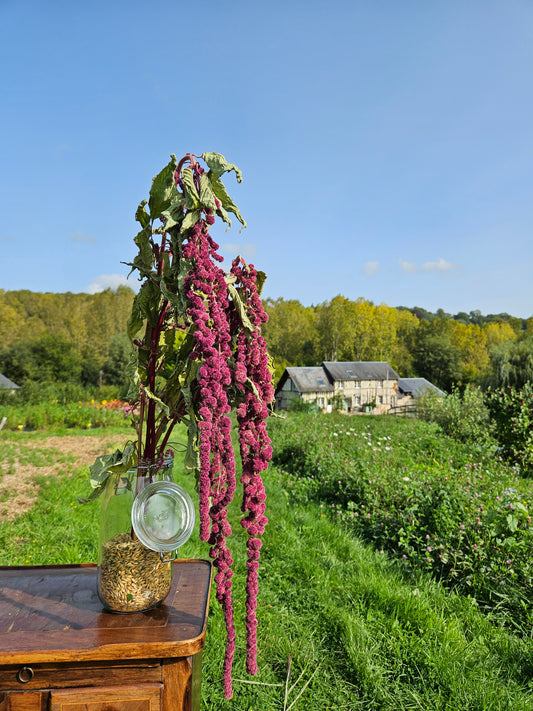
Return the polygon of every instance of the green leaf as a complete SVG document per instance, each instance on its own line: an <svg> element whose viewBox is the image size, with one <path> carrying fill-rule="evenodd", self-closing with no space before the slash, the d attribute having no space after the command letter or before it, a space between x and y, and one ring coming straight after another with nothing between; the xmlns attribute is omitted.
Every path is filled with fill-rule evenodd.
<svg viewBox="0 0 533 711"><path fill-rule="evenodd" d="M161 217L165 217L165 222L163 226L154 231L161 233L166 232L182 222L184 215L185 198L181 193L177 192L170 207L161 213Z"/></svg>
<svg viewBox="0 0 533 711"><path fill-rule="evenodd" d="M257 273L256 282L256 286L259 298L260 296L261 298L262 291L267 278L267 276L265 272L258 270Z"/></svg>
<svg viewBox="0 0 533 711"><path fill-rule="evenodd" d="M206 152L202 154L202 158L209 168L212 176L212 180L214 181L218 180L223 173L235 170L237 182L242 182L242 173L235 164L228 163L222 154Z"/></svg>
<svg viewBox="0 0 533 711"><path fill-rule="evenodd" d="M196 209L199 207L200 199L196 186L192 169L188 167L182 170L181 176L184 186L185 200L185 205L187 209Z"/></svg>
<svg viewBox="0 0 533 711"><path fill-rule="evenodd" d="M518 519L514 516L512 514L508 514L506 518L509 530L512 532L516 532L518 525Z"/></svg>
<svg viewBox="0 0 533 711"><path fill-rule="evenodd" d="M192 334L188 334L182 343L178 355L179 360L184 364L179 377L180 387L189 391L191 386L196 379L201 364L197 361L189 358L191 352L194 346L194 339Z"/></svg>
<svg viewBox="0 0 533 711"><path fill-rule="evenodd" d="M216 213L228 226L226 229L227 232L231 226L231 219L230 219L228 214L225 209L221 206L217 208Z"/></svg>
<svg viewBox="0 0 533 711"><path fill-rule="evenodd" d="M237 289L231 284L227 284L228 291L230 295L241 320L243 327L251 333L255 331L255 327L254 326L249 319L246 308L243 302Z"/></svg>
<svg viewBox="0 0 533 711"><path fill-rule="evenodd" d="M164 402L158 397L145 385L142 389L146 396L156 402L165 413L168 416L170 416L170 411L168 405Z"/></svg>
<svg viewBox="0 0 533 711"><path fill-rule="evenodd" d="M220 201L222 206L225 210L233 213L245 228L247 226L245 221L241 214L239 209L228 194L225 185L219 180L217 180L212 183L214 192L216 196ZM219 215L224 219L223 214ZM227 218L225 221L228 222Z"/></svg>
<svg viewBox="0 0 533 711"><path fill-rule="evenodd" d="M194 472L199 472L200 468L200 462L198 442L198 428L195 418L190 418L188 429L188 440L186 453L184 459L184 466L186 471L191 473Z"/></svg>
<svg viewBox="0 0 533 711"><path fill-rule="evenodd" d="M106 482L111 474L123 472L136 468L137 462L134 445L130 443L122 451L117 449L115 452L105 455L100 455L90 467L90 481L93 491L88 498L79 497L79 503L86 503L95 500L103 491Z"/></svg>
<svg viewBox="0 0 533 711"><path fill-rule="evenodd" d="M189 416L187 420L187 431L188 437L187 448L184 460L184 466L187 473L195 473L198 482L200 467L199 447L198 438L198 429L196 417L194 410L193 397L193 392L190 385L182 385L181 389L185 402Z"/></svg>
<svg viewBox="0 0 533 711"><path fill-rule="evenodd" d="M200 178L200 201L202 205L206 208L211 210L215 212L217 208L216 207L215 198L212 185L208 175L204 173Z"/></svg>
<svg viewBox="0 0 533 711"><path fill-rule="evenodd" d="M170 207L177 192L177 190L174 179L174 174L177 168L176 156L172 155L171 160L159 174L153 178L149 201L148 203L152 220L156 219L166 210Z"/></svg>
<svg viewBox="0 0 533 711"><path fill-rule="evenodd" d="M133 339L142 327L144 320L144 318L139 299L138 300L139 293L135 298L132 305L132 309L127 323L127 332L130 340L134 340Z"/></svg>
<svg viewBox="0 0 533 711"><path fill-rule="evenodd" d="M201 210L194 210L186 213L181 226L180 230L180 234L184 234L188 230L192 228L201 218Z"/></svg>
<svg viewBox="0 0 533 711"><path fill-rule="evenodd" d="M141 274L151 269L153 262L153 257L151 239L151 230L149 226L147 226L136 235L134 239L135 244L138 246L139 250L138 254L134 259L134 267L138 269Z"/></svg>
<svg viewBox="0 0 533 711"><path fill-rule="evenodd" d="M144 228L148 226L150 222L150 218L145 208L146 204L147 204L147 200L143 200L139 205L136 212L135 217L136 221L138 221L141 225Z"/></svg>
<svg viewBox="0 0 533 711"><path fill-rule="evenodd" d="M161 300L161 293L157 285L151 281L145 281L134 299L132 306L132 311L128 323L128 334L131 340L139 330L144 320L147 319L151 326L156 326L159 315L159 308Z"/></svg>
<svg viewBox="0 0 533 711"><path fill-rule="evenodd" d="M170 277L171 271L170 254L169 256L168 252L164 252L162 255L162 263L163 265L162 274L165 279ZM161 285L162 287L162 282Z"/></svg>

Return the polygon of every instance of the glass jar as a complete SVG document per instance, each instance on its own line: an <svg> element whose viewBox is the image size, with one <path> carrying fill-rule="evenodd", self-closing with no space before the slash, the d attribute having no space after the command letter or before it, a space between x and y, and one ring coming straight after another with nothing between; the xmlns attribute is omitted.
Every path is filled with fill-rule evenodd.
<svg viewBox="0 0 533 711"><path fill-rule="evenodd" d="M135 470L119 473L112 473L108 478L101 498L98 571L98 596L107 610L122 613L145 611L153 608L163 601L170 590L172 579L172 553L190 537L194 524L194 507L186 491L172 482L172 458L164 460L163 466L151 465L141 465Z"/></svg>

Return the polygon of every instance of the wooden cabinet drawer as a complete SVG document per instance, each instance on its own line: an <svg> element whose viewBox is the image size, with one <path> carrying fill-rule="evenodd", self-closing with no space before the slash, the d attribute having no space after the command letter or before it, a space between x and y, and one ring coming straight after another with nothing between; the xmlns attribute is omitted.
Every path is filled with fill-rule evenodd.
<svg viewBox="0 0 533 711"><path fill-rule="evenodd" d="M161 711L161 684L139 684L126 687L105 687L95 688L87 687L72 689L50 690L49 711Z"/></svg>
<svg viewBox="0 0 533 711"><path fill-rule="evenodd" d="M15 689L42 689L72 687L139 684L146 683L157 683L162 681L162 667L159 660L127 660L119 663L115 662L69 663L20 665L0 666L0 690ZM4 710L0 704L0 711Z"/></svg>
<svg viewBox="0 0 533 711"><path fill-rule="evenodd" d="M44 708L45 696L46 692L16 692L0 691L0 711L40 711Z"/></svg>

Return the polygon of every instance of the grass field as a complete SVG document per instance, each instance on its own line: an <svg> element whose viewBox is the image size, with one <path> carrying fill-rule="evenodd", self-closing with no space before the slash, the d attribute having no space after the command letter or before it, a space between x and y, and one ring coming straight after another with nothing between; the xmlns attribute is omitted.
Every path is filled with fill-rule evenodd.
<svg viewBox="0 0 533 711"><path fill-rule="evenodd" d="M244 670L244 607L245 539L239 523L239 503L232 508L235 607L238 631L233 701L223 699L221 678L225 636L223 613L215 600L211 605L204 659L202 709L250 711L292 711L331 709L354 711L358 709L476 711L529 710L533 708L533 641L527 626L506 624L481 606L474 596L452 590L430 564L416 565L418 534L430 524L423 519L418 496L429 474L406 449L423 448L432 455L433 476L454 479L466 464L459 465L459 449L429 426L406 422L400 426L376 417L303 420L301 415L271 424L277 462L266 474L269 524L264 539L260 569L258 677L248 677ZM129 431L115 427L97 430L0 431L2 478L0 492L0 565L94 562L96 558L98 504L79 505L77 497L88 494L88 465L97 454L112 451ZM392 518L415 501L420 521L407 531L413 551L411 564L378 536L389 506L391 540L395 535ZM485 460L482 480L470 478L470 497L478 493L487 504L501 487L516 488L513 471ZM180 551L181 557L209 557L196 532ZM354 526L349 515L372 503L373 526ZM353 442L367 440L370 431L376 448L378 431L382 444L365 459ZM514 532L519 545L528 545L527 531L521 518ZM176 478L195 498L194 483L175 467ZM447 527L453 532L452 506L440 533L444 547ZM398 484L405 476L419 484L407 491ZM354 483L364 475L373 482L357 489ZM322 478L311 467L309 456L322 468Z"/></svg>

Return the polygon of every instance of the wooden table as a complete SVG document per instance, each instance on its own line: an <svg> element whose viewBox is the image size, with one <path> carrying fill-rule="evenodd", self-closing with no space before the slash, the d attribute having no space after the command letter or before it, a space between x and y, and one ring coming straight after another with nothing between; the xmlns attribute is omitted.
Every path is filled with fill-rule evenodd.
<svg viewBox="0 0 533 711"><path fill-rule="evenodd" d="M0 567L0 711L195 711L200 708L201 659L205 636L211 580L211 563L201 560L180 560L173 563L173 581L170 593L160 606L148 612L122 615L105 612L97 596L96 585L97 570L95 565L57 566Z"/></svg>

